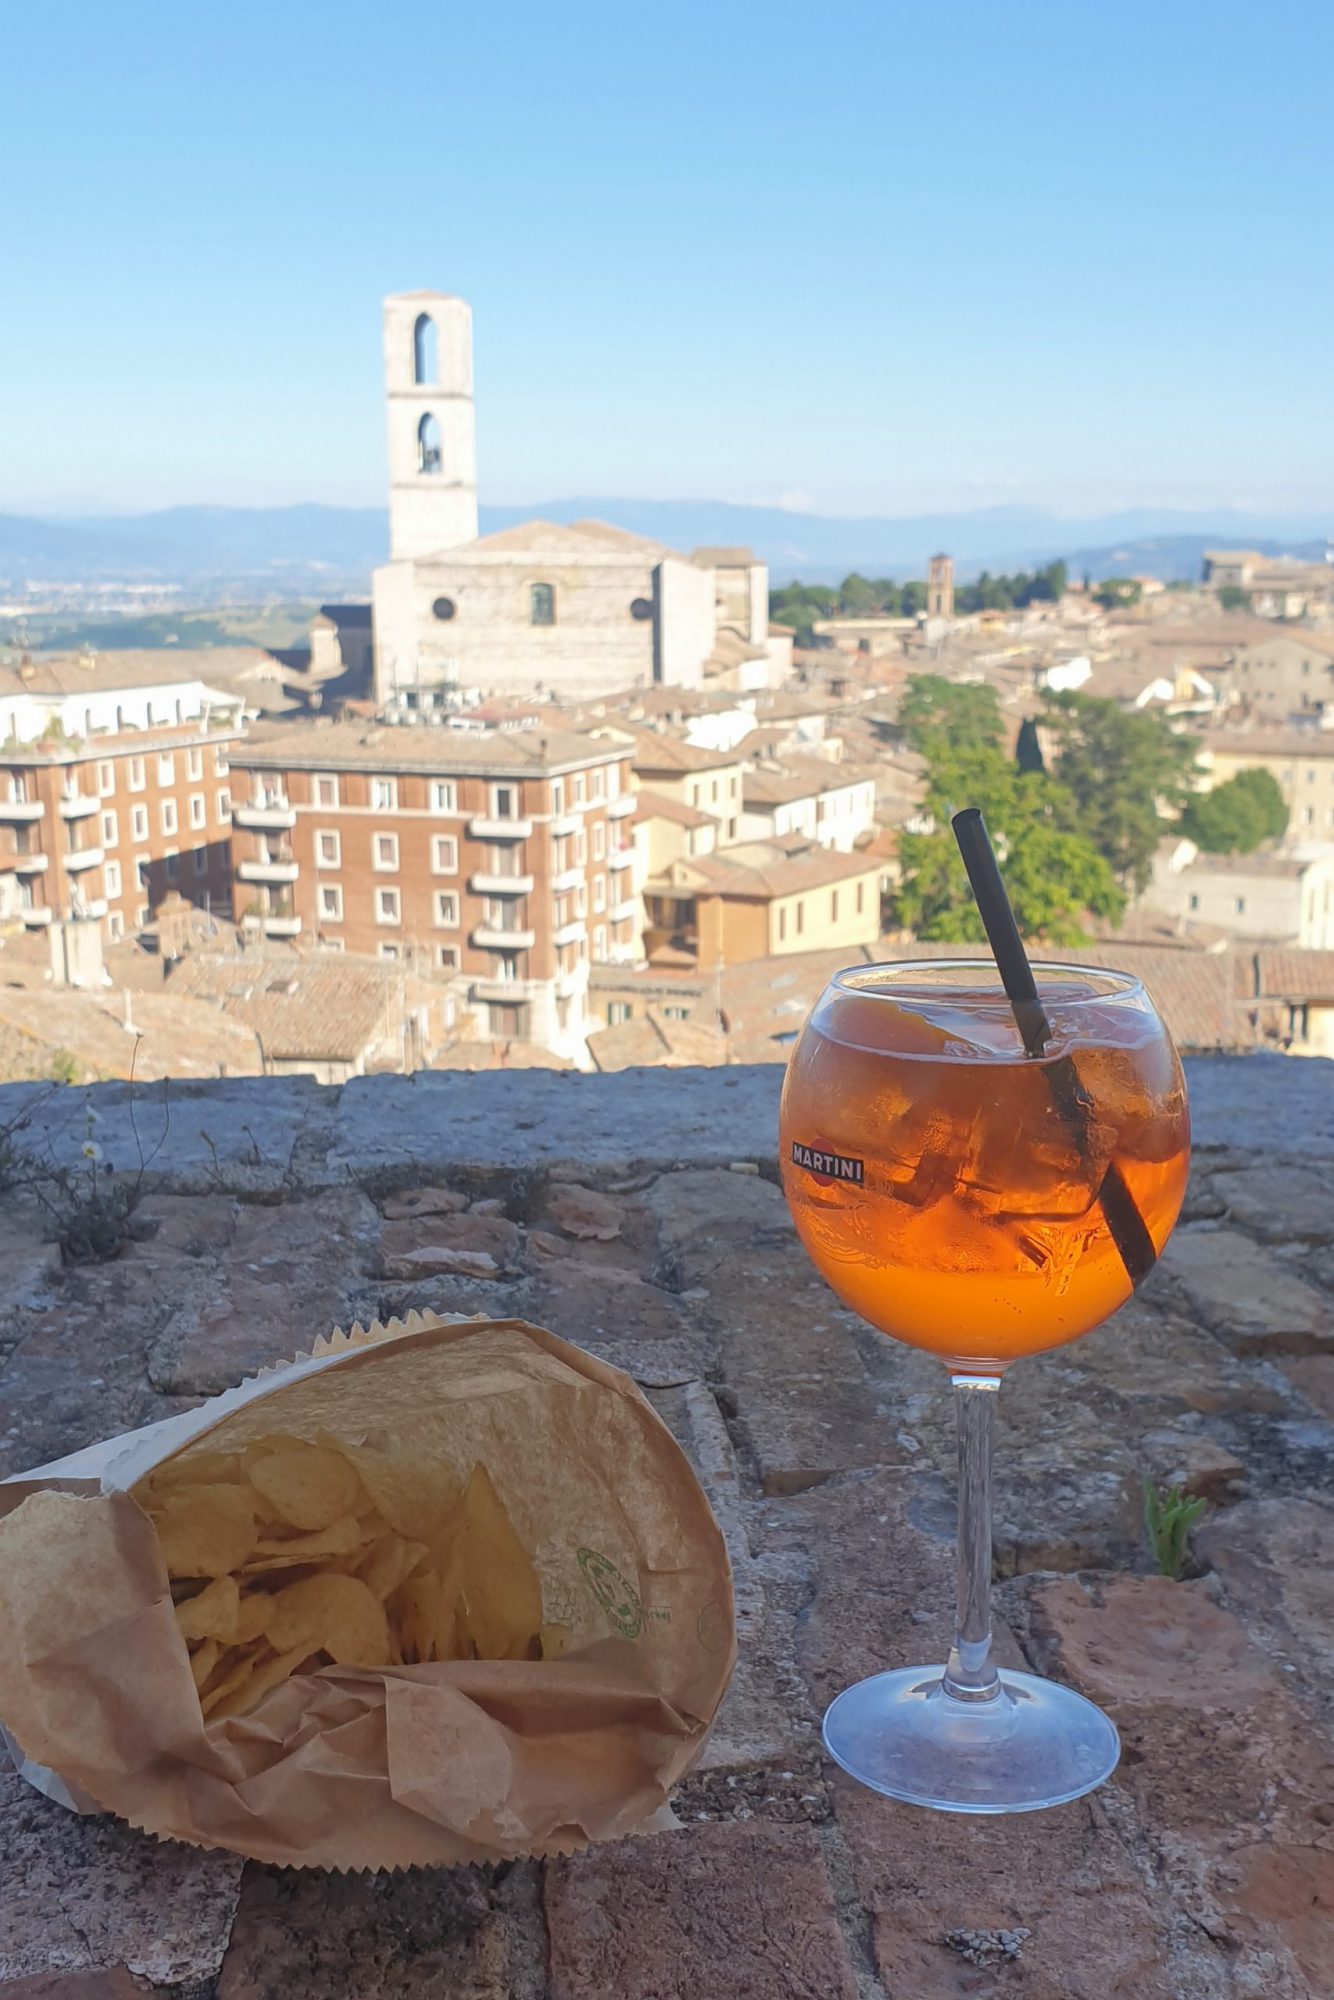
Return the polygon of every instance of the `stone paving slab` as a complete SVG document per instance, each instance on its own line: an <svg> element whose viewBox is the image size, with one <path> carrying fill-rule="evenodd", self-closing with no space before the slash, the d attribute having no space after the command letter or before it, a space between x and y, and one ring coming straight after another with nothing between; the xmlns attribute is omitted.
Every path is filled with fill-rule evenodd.
<svg viewBox="0 0 1334 2000"><path fill-rule="evenodd" d="M389 1878L300 1876L145 1841L109 1820L74 1820L9 1777L0 1779L0 2000L246 2000L263 1995L462 2000L810 2000L1329 2000L1334 1690L1329 1653L1334 1387L1327 1330L1334 1257L1321 1206L1322 1146L1334 1139L1334 1064L1259 1059L1188 1064L1200 1147L1187 1227L1141 1296L1087 1340L1025 1364L1004 1385L998 1428L997 1642L1002 1661L1061 1673L1113 1707L1127 1746L1122 1768L1093 1801L1008 1823L938 1818L860 1793L822 1758L822 1705L858 1674L942 1659L950 1637L953 1566L952 1436L948 1382L935 1359L883 1340L842 1309L803 1258L773 1179L778 1070L364 1079L335 1090L283 1078L181 1086L122 1254L107 1263L65 1268L31 1189L11 1189L0 1212L0 1467L9 1472L163 1414L291 1349L331 1320L424 1306L529 1317L633 1372L682 1441L715 1505L734 1561L742 1658L712 1741L676 1799L682 1827L553 1864ZM1188 1480L1211 1501L1179 1584L1154 1577L1138 1511L1143 1474ZM124 1148L128 1093L112 1086L57 1092L58 1156L78 1165L91 1102L103 1155Z"/></svg>

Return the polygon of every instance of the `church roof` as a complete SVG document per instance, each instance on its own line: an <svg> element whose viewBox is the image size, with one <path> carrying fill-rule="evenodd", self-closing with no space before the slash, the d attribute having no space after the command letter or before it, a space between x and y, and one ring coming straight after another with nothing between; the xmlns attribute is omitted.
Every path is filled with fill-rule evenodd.
<svg viewBox="0 0 1334 2000"><path fill-rule="evenodd" d="M467 553L515 554L589 561L609 555L659 558L669 552L663 544L593 520L563 525L536 518L484 536L465 546ZM452 549L450 555L463 553Z"/></svg>

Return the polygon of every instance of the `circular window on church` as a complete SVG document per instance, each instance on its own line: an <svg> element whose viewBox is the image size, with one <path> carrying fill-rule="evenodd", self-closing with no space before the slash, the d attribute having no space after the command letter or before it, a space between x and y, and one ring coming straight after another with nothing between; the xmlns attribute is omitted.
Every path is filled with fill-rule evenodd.
<svg viewBox="0 0 1334 2000"><path fill-rule="evenodd" d="M643 597L637 597L630 605L631 617L638 621L647 621L653 616L653 605L651 600Z"/></svg>
<svg viewBox="0 0 1334 2000"><path fill-rule="evenodd" d="M432 605L432 613L437 620L446 621L453 619L456 613L455 601L448 597L443 596L435 599Z"/></svg>

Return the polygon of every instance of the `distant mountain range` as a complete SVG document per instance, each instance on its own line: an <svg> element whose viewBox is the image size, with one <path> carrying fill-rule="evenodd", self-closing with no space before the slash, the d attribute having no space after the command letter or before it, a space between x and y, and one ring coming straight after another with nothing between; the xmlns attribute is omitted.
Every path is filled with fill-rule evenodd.
<svg viewBox="0 0 1334 2000"><path fill-rule="evenodd" d="M1146 510L1064 520L1040 509L1018 506L916 516L840 518L706 500L654 501L578 495L527 506L481 507L483 534L539 516L561 523L592 516L686 550L701 545L747 545L768 562L774 581L836 582L851 570L901 578L923 575L928 556L941 549L954 555L960 576L1067 559L1073 574L1145 573L1167 580L1197 578L1203 550L1211 546L1253 546L1265 553L1323 557L1334 515ZM248 590L301 599L368 590L370 570L388 554L385 511L304 504L278 508L180 507L139 515L52 519L0 515L0 584L163 583L211 595Z"/></svg>

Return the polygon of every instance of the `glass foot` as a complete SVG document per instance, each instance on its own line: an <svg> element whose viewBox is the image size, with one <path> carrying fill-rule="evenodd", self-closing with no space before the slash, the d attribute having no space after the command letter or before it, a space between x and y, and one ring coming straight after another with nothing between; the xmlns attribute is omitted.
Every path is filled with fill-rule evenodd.
<svg viewBox="0 0 1334 2000"><path fill-rule="evenodd" d="M956 1812L999 1813L1030 1811L1066 1803L1094 1789L1112 1773L1121 1752L1115 1725L1093 1703L1064 1686L1025 1673L1002 1671L1002 1692L991 1700L972 1703L944 1693L941 1666L884 1672L849 1688L832 1703L824 1718L823 1737L830 1754L853 1778L882 1794L924 1807Z"/></svg>

